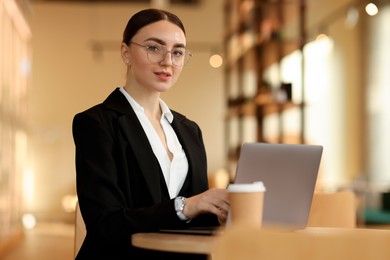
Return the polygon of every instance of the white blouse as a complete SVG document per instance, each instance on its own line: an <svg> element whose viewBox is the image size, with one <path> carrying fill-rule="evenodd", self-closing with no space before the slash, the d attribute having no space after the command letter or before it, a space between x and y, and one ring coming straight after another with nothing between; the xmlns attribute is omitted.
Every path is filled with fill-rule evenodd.
<svg viewBox="0 0 390 260"><path fill-rule="evenodd" d="M173 118L173 114L165 103L160 98L160 107L162 111L160 122L164 131L169 151L173 154L173 159L171 161L157 133L148 118L144 112L144 108L140 106L121 86L120 90L126 98L135 112L146 134L153 151L158 160L164 176L167 185L170 198L175 198L178 194L184 182L187 175L189 166L187 158L174 130L171 125Z"/></svg>

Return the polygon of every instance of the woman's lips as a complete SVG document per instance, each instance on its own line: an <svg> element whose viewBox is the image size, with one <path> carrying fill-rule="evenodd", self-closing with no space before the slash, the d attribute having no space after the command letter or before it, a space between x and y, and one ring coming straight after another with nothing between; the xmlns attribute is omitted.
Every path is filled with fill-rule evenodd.
<svg viewBox="0 0 390 260"><path fill-rule="evenodd" d="M155 72L155 76L156 74L159 78L166 79L167 79L171 77L171 74L167 72Z"/></svg>

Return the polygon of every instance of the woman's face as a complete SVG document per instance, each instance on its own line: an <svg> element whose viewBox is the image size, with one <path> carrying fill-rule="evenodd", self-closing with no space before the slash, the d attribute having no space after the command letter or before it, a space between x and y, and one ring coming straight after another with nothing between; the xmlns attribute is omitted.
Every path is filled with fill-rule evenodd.
<svg viewBox="0 0 390 260"><path fill-rule="evenodd" d="M169 90L176 82L182 70L182 66L175 66L172 62L172 53L168 52L160 62L156 56L152 57L153 54L149 54L149 59L148 59L146 46L152 51L165 48L169 51L186 46L186 39L183 31L176 25L166 20L162 20L148 25L140 29L134 36L128 46L122 47L128 49L124 55L129 61L128 77L131 86L135 85L141 87L150 92L163 92Z"/></svg>

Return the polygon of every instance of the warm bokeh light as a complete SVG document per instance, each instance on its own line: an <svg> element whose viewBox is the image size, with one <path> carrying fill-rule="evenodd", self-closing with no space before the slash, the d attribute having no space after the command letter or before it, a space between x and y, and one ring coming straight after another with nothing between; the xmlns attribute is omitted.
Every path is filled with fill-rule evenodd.
<svg viewBox="0 0 390 260"><path fill-rule="evenodd" d="M216 171L209 176L209 185L210 187L221 188L226 188L229 183L229 174L227 170L225 169L220 169Z"/></svg>
<svg viewBox="0 0 390 260"><path fill-rule="evenodd" d="M322 34L317 35L316 39L317 41L324 40L328 39L328 36L326 34L320 33Z"/></svg>
<svg viewBox="0 0 390 260"><path fill-rule="evenodd" d="M347 28L354 28L357 24L359 20L359 11L357 7L356 6L352 6L348 8L346 16L345 21L344 23Z"/></svg>
<svg viewBox="0 0 390 260"><path fill-rule="evenodd" d="M65 212L74 212L78 199L76 195L65 195L62 199L62 208L63 208Z"/></svg>
<svg viewBox="0 0 390 260"><path fill-rule="evenodd" d="M22 220L23 226L27 229L31 229L35 227L36 225L36 220L35 216L29 213L27 213L23 215Z"/></svg>
<svg viewBox="0 0 390 260"><path fill-rule="evenodd" d="M31 61L26 57L24 57L21 61L20 66L20 70L22 75L29 76L31 72Z"/></svg>
<svg viewBox="0 0 390 260"><path fill-rule="evenodd" d="M378 8L374 3L371 3L367 4L365 8L366 12L368 15L373 16L377 14L378 12Z"/></svg>
<svg viewBox="0 0 390 260"><path fill-rule="evenodd" d="M217 54L215 54L211 56L209 60L210 65L214 68L218 68L223 64L223 60L221 56Z"/></svg>

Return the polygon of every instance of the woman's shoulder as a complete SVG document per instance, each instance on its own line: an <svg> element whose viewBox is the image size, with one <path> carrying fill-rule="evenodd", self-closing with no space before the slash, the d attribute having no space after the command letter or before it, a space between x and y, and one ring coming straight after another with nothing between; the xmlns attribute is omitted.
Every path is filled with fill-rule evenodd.
<svg viewBox="0 0 390 260"><path fill-rule="evenodd" d="M116 114L127 108L126 105L125 99L121 93L120 94L119 88L117 88L112 92L111 92L107 98L102 102L94 105L76 114L75 117L86 116L93 116L112 115Z"/></svg>
<svg viewBox="0 0 390 260"><path fill-rule="evenodd" d="M194 121L190 119L186 116L185 115L174 110L171 110L174 120L177 120L179 122L193 124L197 125L198 124Z"/></svg>
<svg viewBox="0 0 390 260"><path fill-rule="evenodd" d="M197 122L178 112L173 110L170 111L172 112L174 119L174 123L176 120L176 123L191 127L192 128L198 130L196 131L200 130L200 128Z"/></svg>
<svg viewBox="0 0 390 260"><path fill-rule="evenodd" d="M107 115L109 112L105 109L102 103L95 105L83 111L79 112L74 116L73 120L73 124L74 126L83 125L90 125L90 126L98 124L106 124L108 118L112 117Z"/></svg>

